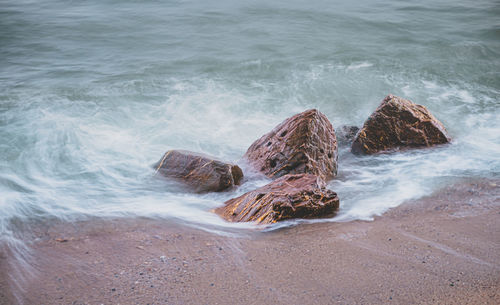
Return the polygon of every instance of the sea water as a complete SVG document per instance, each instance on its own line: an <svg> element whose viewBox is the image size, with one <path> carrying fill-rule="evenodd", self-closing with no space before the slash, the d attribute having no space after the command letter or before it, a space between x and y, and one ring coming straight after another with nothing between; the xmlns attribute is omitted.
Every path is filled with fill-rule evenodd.
<svg viewBox="0 0 500 305"><path fill-rule="evenodd" d="M74 1L50 0L0 0L0 230L2 241L13 247L23 245L18 232L29 231L32 224L49 223L54 220L73 221L99 217L153 217L169 219L216 231L257 229L253 224L229 224L210 211L225 201L270 182L242 165L242 156L251 143L288 117L310 108L317 108L328 117L335 128L345 124L360 126L387 94L392 93L426 106L446 127L453 140L451 144L428 149L370 156L353 156L347 147L339 147L339 176L328 184L339 195L341 206L337 216L323 221L368 220L407 200L422 197L439 188L464 178L499 177L500 169L500 6L498 1L460 1L454 0L392 1L210 1L96 0ZM203 194L188 193L155 176L153 166L168 149L183 149L206 153L243 166L246 176L243 186L226 192Z"/></svg>

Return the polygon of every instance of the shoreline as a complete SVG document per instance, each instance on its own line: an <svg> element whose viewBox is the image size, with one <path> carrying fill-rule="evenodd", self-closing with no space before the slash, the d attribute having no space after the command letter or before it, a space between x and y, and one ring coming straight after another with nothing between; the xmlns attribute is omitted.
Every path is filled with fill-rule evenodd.
<svg viewBox="0 0 500 305"><path fill-rule="evenodd" d="M0 304L274 304L472 304L500 304L500 185L498 180L479 179L446 187L424 198L410 201L388 211L373 221L329 222L297 225L268 232L246 232L237 237L221 236L170 221L151 219L125 219L88 221L48 225L33 234L39 238L31 245L31 274L21 279L13 276L16 268L6 251L0 251Z"/></svg>

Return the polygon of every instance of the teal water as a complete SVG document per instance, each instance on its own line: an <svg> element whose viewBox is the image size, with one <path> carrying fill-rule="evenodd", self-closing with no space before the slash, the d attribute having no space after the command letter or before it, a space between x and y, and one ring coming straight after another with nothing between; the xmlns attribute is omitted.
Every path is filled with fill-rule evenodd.
<svg viewBox="0 0 500 305"><path fill-rule="evenodd" d="M387 94L392 93L426 106L444 123L453 139L453 144L432 149L357 158L344 147L340 149L339 177L328 185L340 196L341 208L338 217L320 221L342 221L371 218L408 199L421 197L440 187L467 177L498 177L500 172L500 4L496 1L297 1L101 1L1 0L0 8L0 229L2 240L15 243L18 229L55 219L74 220L97 216L130 217L140 216L172 218L204 228L251 228L255 226L225 223L209 211L226 200L268 182L263 178L250 174L241 188L225 193L197 195L182 192L164 181L152 178L152 166L167 149L180 148L206 153L237 163L250 144L288 116L315 107L326 114L335 127L345 124L361 125Z"/></svg>

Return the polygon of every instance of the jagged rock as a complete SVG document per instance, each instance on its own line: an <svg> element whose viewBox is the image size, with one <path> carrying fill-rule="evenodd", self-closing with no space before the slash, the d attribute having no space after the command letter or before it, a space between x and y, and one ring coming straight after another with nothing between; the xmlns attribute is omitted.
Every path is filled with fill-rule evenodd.
<svg viewBox="0 0 500 305"><path fill-rule="evenodd" d="M318 176L325 181L334 177L337 173L337 161L338 157L337 148L337 142L334 130L327 117L316 109L312 109L293 116L276 126L273 130L256 141L250 146L244 157L248 160L251 165L271 178L277 178L287 174L310 173Z"/></svg>
<svg viewBox="0 0 500 305"><path fill-rule="evenodd" d="M347 145L352 143L358 131L359 131L359 127L355 126L348 125L344 125L337 128L336 133L337 140L340 146L341 145Z"/></svg>
<svg viewBox="0 0 500 305"><path fill-rule="evenodd" d="M234 222L241 222L254 221L258 223L272 223L293 218L316 218L328 216L333 216L339 207L339 200L336 193L325 188L325 183L322 179L310 174L289 174L279 178L272 182L262 187L225 202L225 206L216 209L215 212L227 220Z"/></svg>
<svg viewBox="0 0 500 305"><path fill-rule="evenodd" d="M408 100L392 95L388 95L382 102L372 115L365 121L364 125L357 135L351 147L351 151L356 154L369 154L403 148L425 147L450 142L450 139L442 123L437 120L424 106L415 104Z"/></svg>
<svg viewBox="0 0 500 305"><path fill-rule="evenodd" d="M236 165L223 162L213 157L198 153L181 150L172 150L167 152L157 164L155 164L156 172L184 183L197 192L222 191L234 185L238 185L243 177L242 170Z"/></svg>

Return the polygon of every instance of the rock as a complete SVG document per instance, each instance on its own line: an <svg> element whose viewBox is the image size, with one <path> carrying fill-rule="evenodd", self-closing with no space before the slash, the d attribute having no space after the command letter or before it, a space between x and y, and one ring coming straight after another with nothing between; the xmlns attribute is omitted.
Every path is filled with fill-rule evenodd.
<svg viewBox="0 0 500 305"><path fill-rule="evenodd" d="M427 147L438 144L446 143L451 141L442 123L437 120L424 106L415 104L408 100L398 97L389 94L382 102L372 115L365 121L364 125L357 135L351 147L351 151L356 154L370 154L404 148Z"/></svg>
<svg viewBox="0 0 500 305"><path fill-rule="evenodd" d="M312 109L293 116L276 126L273 130L256 141L251 145L244 156L254 168L261 171L267 176L271 178L277 178L287 174L311 173L318 176L325 181L334 177L337 173L337 161L338 157L337 148L337 142L334 130L326 116L317 110Z"/></svg>
<svg viewBox="0 0 500 305"><path fill-rule="evenodd" d="M357 132L359 131L359 127L355 126L347 125L343 125L338 128L336 132L336 137L339 144L340 145L350 145L353 141L356 136Z"/></svg>
<svg viewBox="0 0 500 305"><path fill-rule="evenodd" d="M223 162L213 157L188 151L178 150L172 150L167 152L159 162L155 165L156 171L164 176L178 180L191 187L197 192L222 191L235 185L239 184L243 177L242 170L236 165Z"/></svg>
<svg viewBox="0 0 500 305"><path fill-rule="evenodd" d="M339 207L339 200L336 193L325 188L325 182L321 179L311 174L289 174L279 178L272 182L262 187L225 202L225 206L216 209L215 212L227 220L234 222L241 222L254 221L258 223L272 223L293 218L316 218L328 216L333 216Z"/></svg>

